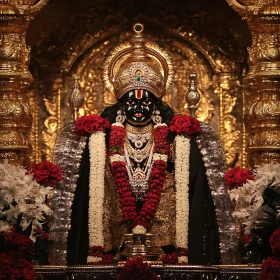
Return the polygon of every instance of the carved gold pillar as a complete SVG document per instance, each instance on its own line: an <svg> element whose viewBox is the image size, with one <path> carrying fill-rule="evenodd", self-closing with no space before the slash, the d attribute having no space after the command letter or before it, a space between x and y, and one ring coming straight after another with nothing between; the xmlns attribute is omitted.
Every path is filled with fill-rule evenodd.
<svg viewBox="0 0 280 280"><path fill-rule="evenodd" d="M249 50L249 63L250 69L248 75L244 80L245 90L244 92L246 105L245 116L245 121L247 136L248 161L251 166L271 162L271 161L280 162L280 66L280 7L279 0L237 0L227 0L230 6L240 13L247 22L252 35L252 46Z"/></svg>
<svg viewBox="0 0 280 280"><path fill-rule="evenodd" d="M29 55L30 49L26 45L25 39L27 30L31 19L41 8L47 4L48 0L43 0L39 1L33 0L0 0L0 162L7 158L11 162L25 165L28 164L28 156L31 152L31 147L29 139L27 135L31 128L32 122L32 114L28 105L25 90L33 80L28 68L29 64Z"/></svg>

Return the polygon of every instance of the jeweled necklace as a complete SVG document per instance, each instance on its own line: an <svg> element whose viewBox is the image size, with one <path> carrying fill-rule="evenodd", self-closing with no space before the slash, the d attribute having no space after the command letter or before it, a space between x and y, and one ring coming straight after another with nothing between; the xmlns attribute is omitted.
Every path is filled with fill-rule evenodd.
<svg viewBox="0 0 280 280"><path fill-rule="evenodd" d="M151 149L152 150L153 143L153 139L151 136L150 138L147 142L145 146L143 142L141 145L138 145L142 148L133 147L128 138L129 137L126 137L125 144L125 149L127 152L128 157L132 159L137 163L139 164L143 162L150 154Z"/></svg>
<svg viewBox="0 0 280 280"><path fill-rule="evenodd" d="M141 155L141 150L135 150L136 154L136 156L128 150L130 149L128 148L132 148L131 145L127 144L125 141L124 146L125 158L127 166L127 170L132 191L136 199L136 200L140 200L143 201L145 197L145 195L149 187L148 182L150 175L152 166L152 162L154 143L151 143L146 151L142 154ZM138 163L136 168L133 168L131 161L131 157ZM146 161L143 165L143 161L147 159L148 158L147 163ZM142 149L143 151L148 145L148 144ZM147 150L150 153L147 157ZM141 169L140 164L141 162L143 166ZM140 153L136 152L140 151Z"/></svg>
<svg viewBox="0 0 280 280"><path fill-rule="evenodd" d="M126 221L130 222L132 228L133 228L139 225L145 227L146 229L150 227L153 218L156 212L161 196L162 189L164 184L167 165L167 158L169 151L168 133L169 129L164 123L153 128L154 144L149 157L151 164L146 165L152 166L148 180L148 189L145 196L143 206L138 213L136 209L136 198L132 191L132 187L130 183L129 172L129 167L125 159L125 143L126 131L122 124L117 123L112 125L109 141L109 145L110 165L114 179L114 183L118 193L120 207L122 211L123 219Z"/></svg>

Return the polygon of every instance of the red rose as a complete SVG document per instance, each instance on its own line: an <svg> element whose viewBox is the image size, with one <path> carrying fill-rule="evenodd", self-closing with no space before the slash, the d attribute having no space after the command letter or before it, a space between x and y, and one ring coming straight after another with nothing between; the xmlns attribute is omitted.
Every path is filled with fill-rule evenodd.
<svg viewBox="0 0 280 280"><path fill-rule="evenodd" d="M252 237L250 235L246 234L244 234L244 235L240 237L240 244L243 246L247 245L250 241L251 243Z"/></svg>
<svg viewBox="0 0 280 280"><path fill-rule="evenodd" d="M272 280L279 279L280 275L280 261L279 259L270 257L271 258L267 258L262 264L262 269L260 275L260 280Z"/></svg>
<svg viewBox="0 0 280 280"><path fill-rule="evenodd" d="M50 174L48 170L44 169L37 169L39 170L34 170L34 177L37 182L37 183L42 184L44 184L48 182L49 180L49 174Z"/></svg>
<svg viewBox="0 0 280 280"><path fill-rule="evenodd" d="M26 256L31 253L34 252L34 243L26 236L22 234L15 232L9 232L5 234L4 243L4 247L10 250L16 250L18 254L22 256Z"/></svg>
<svg viewBox="0 0 280 280"><path fill-rule="evenodd" d="M196 135L200 133L201 131L200 126L198 120L190 116L184 115L176 115L172 120L170 123L170 131L171 131L180 135L188 136L192 135Z"/></svg>
<svg viewBox="0 0 280 280"><path fill-rule="evenodd" d="M42 240L50 240L50 239L49 235L45 232L38 237Z"/></svg>
<svg viewBox="0 0 280 280"><path fill-rule="evenodd" d="M272 252L276 257L280 257L280 229L278 229L273 232L273 233L270 237L270 243L272 251Z"/></svg>
<svg viewBox="0 0 280 280"><path fill-rule="evenodd" d="M32 165L30 168L30 173L34 173L34 177L37 182L38 183L45 186L49 185L51 186L55 186L58 182L58 181L62 180L62 171L60 167L46 160L42 162L41 163Z"/></svg>
<svg viewBox="0 0 280 280"><path fill-rule="evenodd" d="M162 258L162 262L165 264L174 264L178 263L178 255L174 252L171 254L165 254Z"/></svg>
<svg viewBox="0 0 280 280"><path fill-rule="evenodd" d="M254 178L251 171L247 169L240 169L240 167L235 167L228 171L227 172L225 175L224 180L225 178L225 183L229 188L230 189L237 188L241 186L247 182L249 180L254 180Z"/></svg>
<svg viewBox="0 0 280 280"><path fill-rule="evenodd" d="M26 280L34 280L35 278L35 273L34 269L32 265L30 265L28 266L24 268L23 267L22 273L23 271L23 276L24 276Z"/></svg>
<svg viewBox="0 0 280 280"><path fill-rule="evenodd" d="M130 279L145 280L149 279L150 280L157 280L159 279L148 264L143 262L143 259L139 257L135 258L137 259L132 260L128 260L121 270L118 274L117 276L117 280L126 280Z"/></svg>
<svg viewBox="0 0 280 280"><path fill-rule="evenodd" d="M78 135L83 136L88 136L92 133L99 131L105 131L106 129L110 129L111 124L110 124L109 120L98 115L92 115L90 116L83 116L77 119L75 126L75 131Z"/></svg>

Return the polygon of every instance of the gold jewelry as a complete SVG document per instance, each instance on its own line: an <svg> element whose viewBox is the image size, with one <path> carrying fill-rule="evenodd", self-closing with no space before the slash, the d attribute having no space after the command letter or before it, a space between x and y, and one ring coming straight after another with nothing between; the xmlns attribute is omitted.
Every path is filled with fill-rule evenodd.
<svg viewBox="0 0 280 280"><path fill-rule="evenodd" d="M156 97L161 98L165 95L172 82L173 76L173 65L170 56L154 42L145 40L142 34L144 27L141 23L136 23L133 27L134 35L130 41L121 44L116 47L105 60L103 67L104 70L102 76L106 89L115 94L115 95L118 100L127 92L131 90L140 89L147 90L153 93Z"/></svg>
<svg viewBox="0 0 280 280"><path fill-rule="evenodd" d="M153 124L151 123L145 126L133 126L128 123L126 123L125 126L126 131L133 134L137 134L152 133L153 128Z"/></svg>
<svg viewBox="0 0 280 280"><path fill-rule="evenodd" d="M129 158L132 158L136 163L140 163L142 162L149 156L153 142L153 140L151 136L144 148L140 149L136 149L133 147L128 139L128 137L126 137L125 141L128 154Z"/></svg>

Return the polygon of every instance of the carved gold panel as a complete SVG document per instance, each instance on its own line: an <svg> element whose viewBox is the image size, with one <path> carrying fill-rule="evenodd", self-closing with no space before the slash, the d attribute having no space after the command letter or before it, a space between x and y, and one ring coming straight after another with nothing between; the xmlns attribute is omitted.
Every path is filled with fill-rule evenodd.
<svg viewBox="0 0 280 280"><path fill-rule="evenodd" d="M242 92L235 62L231 61L215 47L193 32L181 27L177 29L170 29L160 36L151 32L146 27L145 34L150 40L155 41L171 55L175 68L175 78L170 90L164 99L172 105L176 112L188 113L185 97L189 81L189 74L194 72L198 75L197 84L201 97L197 114L199 120L211 124L224 142L228 166L242 165L242 124L238 123L233 111L236 107L237 94L242 97ZM53 63L61 67L57 73L52 73L46 81L42 81L42 94L41 109L37 106L39 114L39 141L38 157L51 159L53 146L58 130L66 124L72 121L72 113L69 107L68 98L72 88L74 75L78 76L80 84L80 90L84 95L85 101L79 112L80 116L101 112L106 106L115 102L115 97L105 90L101 78L102 64L108 52L120 42L127 39L132 35L128 26L124 32L120 29L102 29L94 31L91 35L77 36L77 41L73 40L59 61ZM242 107L239 116L242 116ZM61 88L58 92L55 88Z"/></svg>

